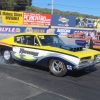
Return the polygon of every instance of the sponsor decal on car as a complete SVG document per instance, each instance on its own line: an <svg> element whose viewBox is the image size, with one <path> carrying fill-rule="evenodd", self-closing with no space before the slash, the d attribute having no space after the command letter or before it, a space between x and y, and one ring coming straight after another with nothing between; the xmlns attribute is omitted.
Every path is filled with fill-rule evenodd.
<svg viewBox="0 0 100 100"><path fill-rule="evenodd" d="M20 49L19 53L22 54L30 54L31 55L38 56L39 53L38 52L34 52L28 51L24 49L20 48Z"/></svg>

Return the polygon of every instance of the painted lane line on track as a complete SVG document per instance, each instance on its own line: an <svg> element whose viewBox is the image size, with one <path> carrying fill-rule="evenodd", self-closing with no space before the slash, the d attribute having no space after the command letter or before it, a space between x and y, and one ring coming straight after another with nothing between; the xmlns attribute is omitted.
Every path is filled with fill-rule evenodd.
<svg viewBox="0 0 100 100"><path fill-rule="evenodd" d="M56 93L52 91L49 91L38 86L34 85L30 83L28 83L24 81L17 79L7 75L8 74L2 73L0 73L0 75L4 75L9 79L11 79L19 82L24 84L35 88L40 89L45 92L46 92L57 95L66 99L71 100L76 100L69 97ZM38 94L37 93L37 95L38 95ZM28 96L28 98L29 98L29 97Z"/></svg>

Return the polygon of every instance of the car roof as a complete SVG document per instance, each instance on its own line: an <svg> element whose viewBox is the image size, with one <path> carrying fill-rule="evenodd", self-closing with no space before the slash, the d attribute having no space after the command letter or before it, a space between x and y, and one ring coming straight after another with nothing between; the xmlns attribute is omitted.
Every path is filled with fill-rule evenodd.
<svg viewBox="0 0 100 100"><path fill-rule="evenodd" d="M49 33L34 33L30 32L27 32L23 33L18 33L13 36L22 35L55 35L57 34Z"/></svg>

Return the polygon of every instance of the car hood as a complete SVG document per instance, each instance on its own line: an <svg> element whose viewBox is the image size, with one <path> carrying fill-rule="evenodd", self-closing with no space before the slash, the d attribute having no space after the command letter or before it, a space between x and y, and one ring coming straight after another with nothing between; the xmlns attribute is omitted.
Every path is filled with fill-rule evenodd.
<svg viewBox="0 0 100 100"><path fill-rule="evenodd" d="M78 45L71 45L71 44L67 44L63 46L53 47L53 46L46 46L44 48L51 51L54 51L54 52L63 53L63 54L69 54L69 55L72 55L78 57L78 58L83 58L83 57L92 56L94 57L94 55L100 54L100 52L95 50L92 50L92 49L83 48L84 47L78 46ZM77 49L77 51L69 50L75 48ZM69 49L69 48L71 48ZM80 49L79 48L80 48ZM78 50L79 49L79 50Z"/></svg>
<svg viewBox="0 0 100 100"><path fill-rule="evenodd" d="M83 49L83 47L81 46L70 44L64 44L66 45L62 45L58 47L66 50L73 51L73 52L82 51Z"/></svg>

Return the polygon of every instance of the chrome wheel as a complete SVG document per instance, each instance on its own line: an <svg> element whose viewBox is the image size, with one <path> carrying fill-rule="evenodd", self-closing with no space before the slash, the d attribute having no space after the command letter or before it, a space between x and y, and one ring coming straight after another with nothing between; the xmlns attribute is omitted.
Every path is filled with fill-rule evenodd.
<svg viewBox="0 0 100 100"><path fill-rule="evenodd" d="M3 56L3 60L5 63L9 63L9 64L13 63L14 59L13 59L10 51L8 50L4 50L2 56Z"/></svg>
<svg viewBox="0 0 100 100"><path fill-rule="evenodd" d="M60 60L56 59L51 59L49 62L49 68L51 73L56 76L64 76L67 72L67 68L66 68L64 63Z"/></svg>
<svg viewBox="0 0 100 100"><path fill-rule="evenodd" d="M54 60L52 64L53 71L58 72L58 73L62 71L63 70L63 66L62 62L58 60Z"/></svg>
<svg viewBox="0 0 100 100"><path fill-rule="evenodd" d="M5 60L9 60L10 58L10 52L8 51L4 51L4 58Z"/></svg>

